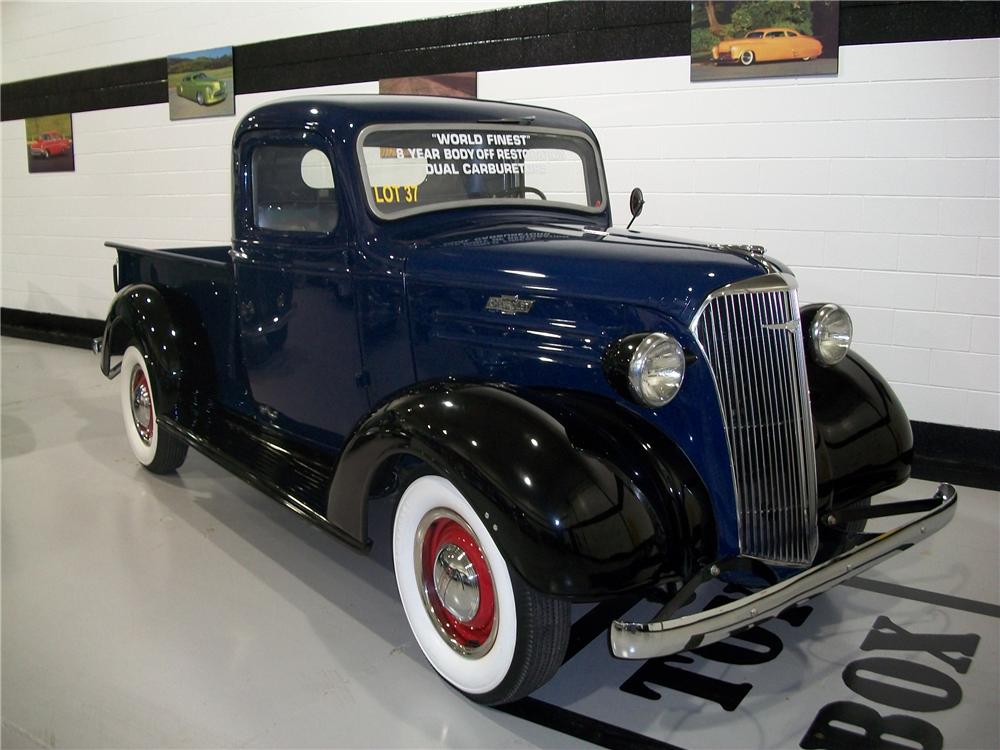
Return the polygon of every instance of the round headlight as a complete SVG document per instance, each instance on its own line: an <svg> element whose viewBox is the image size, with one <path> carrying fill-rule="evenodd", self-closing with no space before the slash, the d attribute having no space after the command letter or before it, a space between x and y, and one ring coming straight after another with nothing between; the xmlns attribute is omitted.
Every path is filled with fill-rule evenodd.
<svg viewBox="0 0 1000 750"><path fill-rule="evenodd" d="M629 363L628 376L630 386L635 396L642 402L653 407L663 406L675 397L681 386L685 370L685 358L683 349L676 339L664 333L652 333L645 337L636 348Z"/></svg>
<svg viewBox="0 0 1000 750"><path fill-rule="evenodd" d="M833 304L826 304L819 308L814 317L810 327L810 335L809 339L811 352L815 360L822 365L835 365L844 359L851 345L853 333L853 327L849 314L842 308Z"/></svg>

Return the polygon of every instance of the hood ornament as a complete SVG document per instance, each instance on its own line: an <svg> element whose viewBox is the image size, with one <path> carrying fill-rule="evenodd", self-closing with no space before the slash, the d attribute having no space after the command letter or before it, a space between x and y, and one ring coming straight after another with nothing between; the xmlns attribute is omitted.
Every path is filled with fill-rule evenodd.
<svg viewBox="0 0 1000 750"><path fill-rule="evenodd" d="M513 315L530 312L534 304L534 300L522 300L516 295L502 295L500 296L490 296L486 304L485 309L489 311L497 311L504 315Z"/></svg>
<svg viewBox="0 0 1000 750"><path fill-rule="evenodd" d="M710 247L727 252L739 254L746 257L761 258L766 254L766 250L762 245L748 244L715 244Z"/></svg>

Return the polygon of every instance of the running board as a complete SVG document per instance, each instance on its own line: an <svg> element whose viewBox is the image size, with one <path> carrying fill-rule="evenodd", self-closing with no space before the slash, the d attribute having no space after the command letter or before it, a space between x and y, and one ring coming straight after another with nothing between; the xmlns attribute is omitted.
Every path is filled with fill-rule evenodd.
<svg viewBox="0 0 1000 750"><path fill-rule="evenodd" d="M188 427L169 417L158 416L158 425L178 437L225 469L353 547L367 551L372 543L359 540L329 522L318 509L324 508L339 456L298 443L293 443L265 430L248 418L215 408L194 418L192 427Z"/></svg>

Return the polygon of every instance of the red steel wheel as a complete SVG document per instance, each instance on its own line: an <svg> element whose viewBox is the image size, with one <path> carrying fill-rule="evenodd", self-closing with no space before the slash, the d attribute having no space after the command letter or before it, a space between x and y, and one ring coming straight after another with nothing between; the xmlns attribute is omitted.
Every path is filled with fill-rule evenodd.
<svg viewBox="0 0 1000 750"><path fill-rule="evenodd" d="M492 705L513 701L540 687L556 672L565 654L569 632L569 603L531 589L507 563L493 535L499 525L484 512L481 517L453 483L441 476L427 475L415 479L403 492L396 507L392 534L393 566L403 608L419 648L444 680L476 702Z"/></svg>
<svg viewBox="0 0 1000 750"><path fill-rule="evenodd" d="M127 347L123 354L121 366L121 404L127 440L136 459L151 472L160 474L169 473L178 468L186 458L187 444L174 435L161 429L157 423L156 396L155 384L144 356L138 347L134 344Z"/></svg>
<svg viewBox="0 0 1000 750"><path fill-rule="evenodd" d="M151 392L148 380L142 368L134 367L130 389L131 393L131 412L136 431L144 444L149 445L152 439L154 427L154 417Z"/></svg>
<svg viewBox="0 0 1000 750"><path fill-rule="evenodd" d="M422 587L428 612L437 622L438 629L453 648L464 654L473 655L489 649L495 638L498 621L494 585L488 562L474 534L454 516L443 512L429 514L421 524L423 540L421 559Z"/></svg>

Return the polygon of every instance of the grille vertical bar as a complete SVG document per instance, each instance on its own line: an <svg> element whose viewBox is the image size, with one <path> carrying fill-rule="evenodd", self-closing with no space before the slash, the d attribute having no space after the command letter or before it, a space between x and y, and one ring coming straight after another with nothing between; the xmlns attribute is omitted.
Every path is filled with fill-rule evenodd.
<svg viewBox="0 0 1000 750"><path fill-rule="evenodd" d="M805 355L795 288L779 275L754 280L745 287L734 285L715 293L696 319L695 332L712 366L733 463L741 554L778 564L802 566L812 563L818 543L815 453L805 365Z"/></svg>

